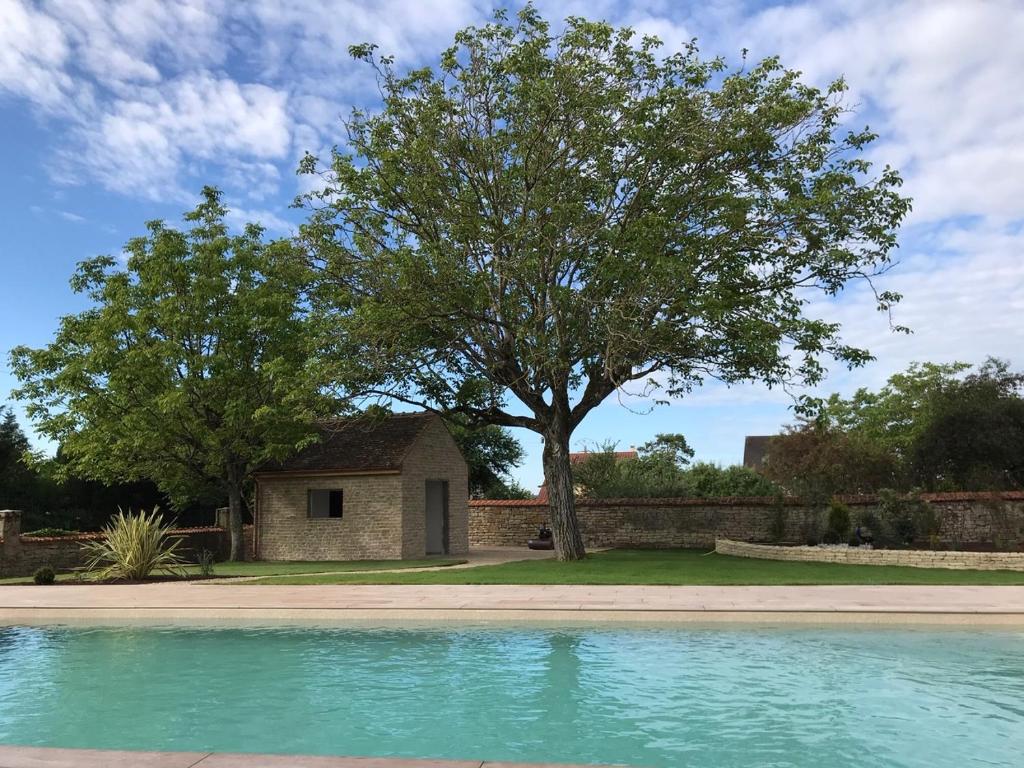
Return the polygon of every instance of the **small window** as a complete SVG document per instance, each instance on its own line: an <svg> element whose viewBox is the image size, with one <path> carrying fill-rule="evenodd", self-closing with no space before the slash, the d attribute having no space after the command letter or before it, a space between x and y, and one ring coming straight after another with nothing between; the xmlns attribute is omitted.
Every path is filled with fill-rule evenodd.
<svg viewBox="0 0 1024 768"><path fill-rule="evenodd" d="M320 490L309 490L308 496L309 512L309 518L333 518L340 519L343 515L343 490Z"/></svg>

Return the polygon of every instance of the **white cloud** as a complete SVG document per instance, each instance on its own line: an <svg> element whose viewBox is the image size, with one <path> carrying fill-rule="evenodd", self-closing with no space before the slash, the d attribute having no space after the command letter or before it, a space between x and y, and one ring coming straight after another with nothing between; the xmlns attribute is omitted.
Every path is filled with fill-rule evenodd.
<svg viewBox="0 0 1024 768"><path fill-rule="evenodd" d="M223 0L53 0L34 5L20 0L0 0L0 90L27 100L44 114L69 119L66 147L55 155L52 172L63 181L98 184L132 196L192 203L198 183L221 183L246 211L283 233L291 226L267 201L316 185L316 179L291 175L304 149L320 152L343 138L338 120L356 103L372 97L373 75L347 55L348 44L372 40L404 66L434 61L459 27L486 20L495 4L481 0L426 0L422 2L335 0L314 5L300 0L262 0L233 4ZM776 53L819 85L843 73L851 85L850 102L859 107L852 124L870 123L881 135L871 157L899 166L916 203L903 235L903 263L881 285L907 294L896 318L916 331L911 337L893 336L865 293L855 288L824 310L843 321L848 342L868 347L884 361L852 375L835 374L828 384L842 387L881 379L910 360L1014 353L1024 341L1012 318L1021 314L1021 200L1024 196L1024 93L1017 86L1024 63L1024 5L1016 0L842 0L764 4L735 0L684 5L666 0L541 2L541 9L556 26L569 13L604 19L662 37L670 49L697 35L705 55L726 54L734 63L745 46L753 58ZM775 393L711 387L703 397L777 400Z"/></svg>
<svg viewBox="0 0 1024 768"><path fill-rule="evenodd" d="M63 69L69 55L69 45L59 24L52 18L17 0L0 0L0 89L29 99L43 109L54 110L59 109L64 92L71 87L72 79Z"/></svg>
<svg viewBox="0 0 1024 768"><path fill-rule="evenodd" d="M291 142L286 94L263 85L238 83L204 73L182 78L159 88L149 86L135 89L133 97L113 100L95 121L77 126L71 133L79 142L58 156L59 167L73 179L97 179L106 187L129 195L160 200L181 200L185 192L178 181L183 169L204 161L221 164L229 170L224 179L250 185L256 178L261 181L254 187L265 195L267 178L276 179L277 169L266 162L286 158ZM242 162L252 164L243 170Z"/></svg>

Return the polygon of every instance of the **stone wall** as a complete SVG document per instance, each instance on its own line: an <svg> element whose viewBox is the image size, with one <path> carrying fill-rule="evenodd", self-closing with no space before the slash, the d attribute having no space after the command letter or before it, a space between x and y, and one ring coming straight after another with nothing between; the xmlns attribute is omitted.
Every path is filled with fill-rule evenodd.
<svg viewBox="0 0 1024 768"><path fill-rule="evenodd" d="M772 497L747 498L681 499L631 499L577 500L577 511L585 544L590 547L714 547L717 538L765 543L776 538L773 531L782 526L782 542L801 544L825 530L826 511L819 506L808 506L792 498L781 503ZM1024 492L1008 492L999 494L966 493L924 494L921 498L931 505L941 522L940 545L953 548L1024 542ZM523 546L549 518L548 503L536 500L472 500L469 507L470 546ZM872 496L842 497L842 501L851 506L854 524L860 513L877 510L878 499Z"/></svg>
<svg viewBox="0 0 1024 768"><path fill-rule="evenodd" d="M377 474L314 476L269 475L260 477L257 485L256 558L262 560L318 560L397 559L402 557L402 483L400 474L393 472ZM342 518L310 518L308 512L308 492L315 489L343 491Z"/></svg>
<svg viewBox="0 0 1024 768"><path fill-rule="evenodd" d="M7 577L30 575L39 567L48 566L60 571L84 567L87 559L82 546L84 542L95 541L104 538L102 533L87 533L61 537L29 537L20 534L20 511L5 510L0 512L0 576ZM174 535L182 537L184 541L179 550L185 559L194 561L203 550L211 551L217 560L226 560L230 553L230 534L226 529L218 527L176 529ZM247 526L245 530L247 552L251 552L252 538L252 526Z"/></svg>
<svg viewBox="0 0 1024 768"><path fill-rule="evenodd" d="M823 562L856 565L882 565L933 568L985 570L1007 570L1024 571L1024 552L989 552L935 551L918 549L904 550L870 549L862 547L838 547L786 546L757 544L718 539L714 549L719 554L758 559L803 562Z"/></svg>
<svg viewBox="0 0 1024 768"><path fill-rule="evenodd" d="M402 478L403 488L403 527L402 558L422 558L426 553L426 482L431 479L448 481L448 540L449 554L457 555L466 554L469 548L468 501L468 468L460 450L441 419L433 419L423 430L403 462Z"/></svg>

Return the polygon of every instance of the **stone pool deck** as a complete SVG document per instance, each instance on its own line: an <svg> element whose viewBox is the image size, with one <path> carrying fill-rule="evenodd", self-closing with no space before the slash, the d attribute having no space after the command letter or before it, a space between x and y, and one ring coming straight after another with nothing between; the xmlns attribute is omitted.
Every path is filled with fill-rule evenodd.
<svg viewBox="0 0 1024 768"><path fill-rule="evenodd" d="M199 752L147 752L67 749L9 746L0 746L0 768L574 768L563 764L529 764L471 760L421 760L382 758L324 757L281 755L229 754Z"/></svg>
<svg viewBox="0 0 1024 768"><path fill-rule="evenodd" d="M65 621L184 620L240 621L267 620L364 620L605 622L609 621L652 622L714 621L919 623L1024 625L1024 586L875 586L851 585L790 586L380 585L243 585L164 582L140 585L95 585L77 584L0 586L0 621L7 623L45 623Z"/></svg>

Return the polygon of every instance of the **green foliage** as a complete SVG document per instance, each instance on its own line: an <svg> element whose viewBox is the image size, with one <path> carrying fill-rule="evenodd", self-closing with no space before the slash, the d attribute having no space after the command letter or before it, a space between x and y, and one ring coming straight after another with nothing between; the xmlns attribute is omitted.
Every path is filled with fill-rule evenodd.
<svg viewBox="0 0 1024 768"><path fill-rule="evenodd" d="M824 539L828 543L840 543L849 540L851 531L851 515L849 507L834 499L828 506L826 533Z"/></svg>
<svg viewBox="0 0 1024 768"><path fill-rule="evenodd" d="M932 507L922 500L918 492L902 493L889 489L884 489L879 492L879 530L875 540L883 546L909 546L920 538L930 539L938 533L941 522L937 517Z"/></svg>
<svg viewBox="0 0 1024 768"><path fill-rule="evenodd" d="M303 299L309 276L304 256L290 241L265 242L260 228L250 224L240 236L228 233L220 192L206 187L199 207L185 216L189 227L182 232L157 221L148 223L148 235L130 240L125 249L129 259L123 269L113 257L101 256L81 263L70 284L92 302L92 308L62 318L54 342L43 349L16 348L11 354L11 366L22 385L15 395L28 401L28 411L41 433L62 446L61 474L109 482L153 480L177 505L213 496L239 499L252 470L267 459L280 458L311 440L310 421L326 409L317 351L318 317ZM233 505L233 552L241 537L240 503Z"/></svg>
<svg viewBox="0 0 1024 768"><path fill-rule="evenodd" d="M912 364L906 372L893 375L877 393L862 389L846 400L835 394L824 403L815 421L802 423L771 443L765 472L791 492L818 500L837 493L870 493L886 487L907 490L914 486L932 490L999 490L1024 488L1024 373L1012 372L1005 361L990 359L972 373L969 364Z"/></svg>
<svg viewBox="0 0 1024 768"><path fill-rule="evenodd" d="M687 492L683 495L702 498L721 497L756 497L781 496L781 489L767 478L750 468L739 465L723 466L707 462L697 462L683 472L683 477Z"/></svg>
<svg viewBox="0 0 1024 768"><path fill-rule="evenodd" d="M25 460L30 447L27 437L18 423L12 409L0 406L0 509L15 509L24 510L32 506L41 491L40 480L37 474Z"/></svg>
<svg viewBox="0 0 1024 768"><path fill-rule="evenodd" d="M991 358L976 372L959 381L948 382L931 399L928 421L922 426L909 452L913 476L918 483L932 489L997 490L1024 488L1024 373L1011 372L1006 362Z"/></svg>
<svg viewBox="0 0 1024 768"><path fill-rule="evenodd" d="M81 531L71 530L61 528L47 527L21 533L24 536L31 537L52 538L56 538L77 535Z"/></svg>
<svg viewBox="0 0 1024 768"><path fill-rule="evenodd" d="M186 562L177 552L183 540L172 535L174 527L164 524L159 509L155 508L148 514L141 510L136 516L120 510L103 530L104 539L86 542L82 545L88 557L85 569L98 579L143 580L156 571L181 575Z"/></svg>
<svg viewBox="0 0 1024 768"><path fill-rule="evenodd" d="M523 461L523 447L507 429L494 425L471 425L464 417L454 416L447 419L448 428L463 454L469 469L469 494L471 498L528 498L521 495L527 492L510 479L509 473Z"/></svg>
<svg viewBox="0 0 1024 768"><path fill-rule="evenodd" d="M607 443L574 467L574 476L580 495L592 498L605 498L678 497L701 498L737 496L778 496L778 488L754 471L742 466L723 467L702 461L688 467L690 453L651 449L652 442L644 445L636 459L617 459L614 454L614 444ZM678 445L677 440L667 441L661 435L661 444L672 443Z"/></svg>
<svg viewBox="0 0 1024 768"><path fill-rule="evenodd" d="M906 371L892 375L878 392L873 392L864 388L859 389L848 400L834 394L825 401L818 414L817 423L830 431L855 435L900 460L910 453L913 445L930 421L935 396L957 380L959 375L971 367L966 363L956 362L950 364L912 363Z"/></svg>
<svg viewBox="0 0 1024 768"><path fill-rule="evenodd" d="M680 434L672 434L660 433L655 436L655 439L642 445L638 450L640 456L650 459L658 459L676 466L684 466L688 464L695 454L694 450L690 447L684 435Z"/></svg>
<svg viewBox="0 0 1024 768"><path fill-rule="evenodd" d="M845 433L813 424L805 424L771 440L764 465L764 475L791 495L798 496L811 503L824 504L835 495L870 493L881 487L892 486L899 470L896 459L882 447L856 433Z"/></svg>
<svg viewBox="0 0 1024 768"><path fill-rule="evenodd" d="M339 323L336 379L365 392L467 414L484 422L532 429L545 437L545 471L550 489L570 486L569 437L591 410L631 381L682 396L710 375L726 381L818 382L828 357L857 366L870 354L841 342L838 325L811 314L807 288L830 294L885 267L910 202L899 194L900 176L888 166L875 173L863 153L875 136L868 130L849 131L842 80L817 90L774 58L730 68L722 59L702 59L695 45L668 54L657 39L572 16L558 35L530 4L511 21L502 11L493 23L460 31L438 65L400 73L390 57L377 57L371 44L350 49L377 71L381 104L351 114L344 139L325 164L307 155L299 172L321 173L328 183L301 199L312 211L302 234L322 268L316 299ZM556 494L552 524L560 557L584 554L570 500ZM877 303L885 311L900 297L884 292Z"/></svg>
<svg viewBox="0 0 1024 768"><path fill-rule="evenodd" d="M50 585L54 583L56 579L56 574L53 568L48 566L43 566L35 570L33 577L33 582L37 585Z"/></svg>
<svg viewBox="0 0 1024 768"><path fill-rule="evenodd" d="M199 554L196 561L200 576L206 578L214 576L215 570L215 557L213 553L207 549L203 549Z"/></svg>

